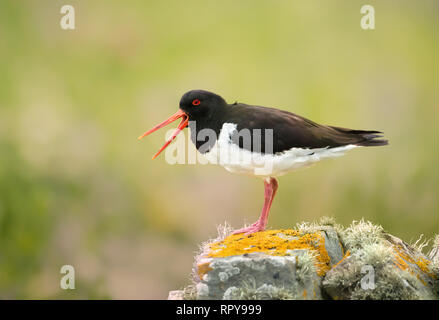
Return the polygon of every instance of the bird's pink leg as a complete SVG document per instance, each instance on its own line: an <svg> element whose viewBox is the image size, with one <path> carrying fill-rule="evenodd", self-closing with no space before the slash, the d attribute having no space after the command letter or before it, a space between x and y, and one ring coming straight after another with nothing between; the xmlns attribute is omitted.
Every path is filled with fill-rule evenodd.
<svg viewBox="0 0 439 320"><path fill-rule="evenodd" d="M265 230L266 225L268 221L268 217L269 211L275 195L278 188L278 181L274 178L270 177L264 180L265 192L265 200L261 215L259 219L254 223L248 227L242 228L234 231L233 234L245 233L245 236L256 232Z"/></svg>

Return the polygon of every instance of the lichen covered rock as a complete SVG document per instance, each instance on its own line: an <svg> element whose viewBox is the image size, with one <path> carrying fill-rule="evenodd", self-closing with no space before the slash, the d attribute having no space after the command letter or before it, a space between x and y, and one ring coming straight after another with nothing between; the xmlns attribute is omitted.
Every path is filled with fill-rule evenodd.
<svg viewBox="0 0 439 320"><path fill-rule="evenodd" d="M246 236L242 235L231 235L221 240L216 241L204 245L202 252L196 259L197 299L322 299L321 286L321 280L325 273L343 257L343 249L336 233L332 228L325 229L311 233L302 233L297 230L269 230Z"/></svg>
<svg viewBox="0 0 439 320"><path fill-rule="evenodd" d="M376 300L417 299L437 299L438 295L434 287L438 275L431 265L431 261L418 249L387 233L379 227L373 225L369 222L360 221L354 223L344 231L344 242L350 250L345 258L328 272L322 282L322 287L332 299L372 299Z"/></svg>
<svg viewBox="0 0 439 320"><path fill-rule="evenodd" d="M242 234L231 235L231 228L223 228L218 238L203 244L200 253L195 258L193 277L194 283L180 291L175 291L170 294L169 299L224 299L228 300L245 299L439 299L439 236L435 240L428 257L421 252L427 242L411 245L385 232L382 227L363 221L355 221L346 229L334 223L332 219L324 218L319 223L306 223L298 224L295 229L267 230L246 236Z"/></svg>

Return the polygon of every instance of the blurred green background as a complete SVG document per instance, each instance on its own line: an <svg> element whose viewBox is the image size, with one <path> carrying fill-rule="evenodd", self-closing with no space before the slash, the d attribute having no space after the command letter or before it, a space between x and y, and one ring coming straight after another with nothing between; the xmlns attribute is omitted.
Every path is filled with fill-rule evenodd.
<svg viewBox="0 0 439 320"><path fill-rule="evenodd" d="M182 94L191 89L205 89L221 94L226 100L277 107L297 113L321 123L352 128L382 130L390 141L389 147L354 150L343 158L322 162L315 166L280 178L280 189L272 208L269 225L274 228L288 228L302 221L313 221L324 215L333 216L343 225L364 218L383 225L385 229L411 243L423 234L428 238L439 232L438 167L439 145L439 1L429 1L230 1L25 1L1 0L0 5L0 298L122 298L165 299L169 290L178 289L187 284L197 244L216 235L216 226L227 221L237 228L258 218L263 200L263 184L259 179L230 174L220 167L200 165L168 165L162 156L152 162L151 156L163 145L165 129L139 142L137 136L175 112ZM61 265L72 264L76 271L76 290L64 291L59 286ZM60 28L60 7L65 4L73 5L76 11L76 30L66 31ZM360 28L360 9L365 3L375 6L376 29L368 32Z"/></svg>

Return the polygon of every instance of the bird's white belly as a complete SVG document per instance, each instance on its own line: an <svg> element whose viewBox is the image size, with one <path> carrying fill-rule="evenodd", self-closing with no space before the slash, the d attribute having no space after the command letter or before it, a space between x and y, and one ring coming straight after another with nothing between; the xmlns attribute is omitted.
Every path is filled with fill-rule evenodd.
<svg viewBox="0 0 439 320"><path fill-rule="evenodd" d="M316 149L302 148L293 148L284 152L275 154L263 154L239 148L239 146L233 143L230 137L232 132L236 130L236 124L225 123L215 144L209 151L204 154L205 158L212 164L218 164L222 166L227 170L233 173L243 174L264 177L274 177L283 175L290 171L311 165L323 159L341 156L345 152L358 146L350 145L333 148L320 148Z"/></svg>

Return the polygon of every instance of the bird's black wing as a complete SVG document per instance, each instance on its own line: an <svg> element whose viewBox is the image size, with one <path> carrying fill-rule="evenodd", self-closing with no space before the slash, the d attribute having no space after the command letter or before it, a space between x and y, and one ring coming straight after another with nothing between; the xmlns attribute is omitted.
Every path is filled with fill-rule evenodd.
<svg viewBox="0 0 439 320"><path fill-rule="evenodd" d="M386 145L388 140L382 140L379 131L355 130L344 128L321 125L303 117L289 112L276 109L258 106L253 106L239 103L230 106L226 112L227 122L229 122L237 124L237 131L232 135L232 142L247 150L265 153L280 153L288 150L292 148L307 148L311 149L320 148L331 148L348 145L371 146ZM251 143L246 143L245 135L245 129L249 129L250 133ZM269 141L270 133L265 129L272 129L273 144L270 148Z"/></svg>

